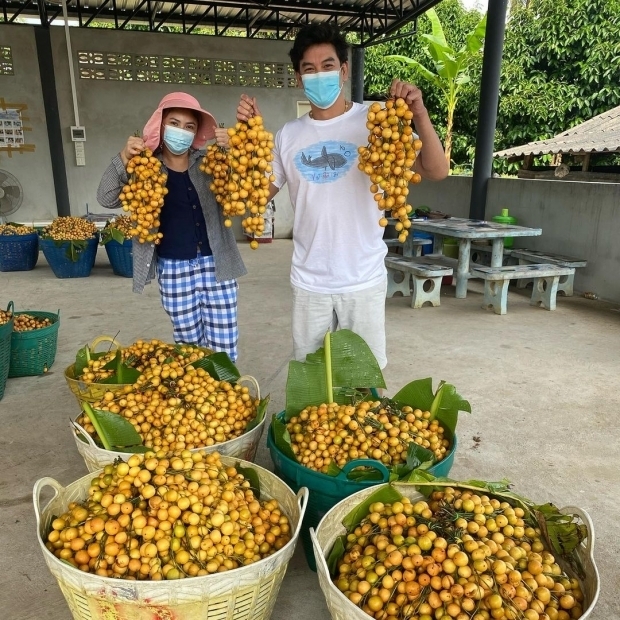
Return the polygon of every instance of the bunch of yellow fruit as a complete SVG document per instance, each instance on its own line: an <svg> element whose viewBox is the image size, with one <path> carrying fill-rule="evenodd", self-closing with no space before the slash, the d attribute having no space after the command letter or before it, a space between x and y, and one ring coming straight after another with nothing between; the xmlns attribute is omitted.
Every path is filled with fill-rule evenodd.
<svg viewBox="0 0 620 620"><path fill-rule="evenodd" d="M399 241L404 244L411 224L409 217L412 207L406 203L409 192L409 183L419 183L422 177L412 170L418 153L423 143L415 137L411 124L413 116L404 99L386 100L384 108L377 101L369 107L367 117L367 127L370 132L367 146L358 147L359 159L358 168L370 177L371 183L370 190L373 194L379 210L383 212L390 211L393 218L398 219L396 226ZM389 223L383 214L378 223L384 227Z"/></svg>
<svg viewBox="0 0 620 620"><path fill-rule="evenodd" d="M48 318L37 317L27 314L17 314L15 317L13 330L19 332L31 331L44 328L52 325L52 321Z"/></svg>
<svg viewBox="0 0 620 620"><path fill-rule="evenodd" d="M32 234L36 232L34 228L29 226L18 225L8 224L0 224L0 236L20 236Z"/></svg>
<svg viewBox="0 0 620 620"><path fill-rule="evenodd" d="M148 367L133 386L128 386L119 392L106 392L102 400L94 403L93 409L104 410L121 415L131 423L141 437L145 446L167 452L211 446L238 437L244 433L249 422L256 416L259 401L251 396L248 387L214 379L203 369L190 366L183 367L179 362L157 363ZM78 419L78 423L93 437L97 437L96 431L87 414L83 413Z"/></svg>
<svg viewBox="0 0 620 620"><path fill-rule="evenodd" d="M392 503L376 502L369 507L369 515L347 533L345 552L339 560L334 583L347 598L376 620L493 620L576 620L582 616L584 596L578 580L567 575L546 546L538 524L525 509L474 491L448 487L433 493L429 501L412 502L406 497Z"/></svg>
<svg viewBox="0 0 620 620"><path fill-rule="evenodd" d="M256 116L249 119L247 123L239 122L228 130L230 148L226 150L216 145L209 146L200 169L213 177L210 188L214 193L217 201L222 207L226 226L232 226L232 216L245 216L241 223L246 233L259 237L264 233L264 216L268 202L270 183L275 180L270 163L273 159L272 150L274 146L273 135L264 129L262 117ZM254 249L258 248L258 243L254 239L250 245Z"/></svg>
<svg viewBox="0 0 620 620"><path fill-rule="evenodd" d="M159 217L164 201L164 197L168 192L166 187L167 175L161 172L162 164L149 149L145 149L141 154L135 156L129 160L126 169L129 179L128 183L124 185L119 196L123 210L131 212L130 219L133 224L129 234L133 237L137 237L140 243L151 242L159 244L163 234L157 231L160 225Z"/></svg>
<svg viewBox="0 0 620 620"><path fill-rule="evenodd" d="M6 324L7 323L11 320L12 316L13 316L11 312L3 311L5 310L0 310L0 325Z"/></svg>
<svg viewBox="0 0 620 620"><path fill-rule="evenodd" d="M357 459L376 459L389 466L406 462L408 446L413 442L433 452L436 461L443 460L451 445L444 435L445 430L437 420L430 420L431 414L408 406L400 408L378 401L373 403L364 401L355 405L324 404L306 408L297 416L291 418L287 424L287 429L291 438L292 449L300 463L313 470L327 473L331 462L341 468L349 461Z"/></svg>
<svg viewBox="0 0 620 620"><path fill-rule="evenodd" d="M67 241L88 240L96 236L97 229L94 223L80 217L66 216L54 218L51 224L42 231L42 236L57 241Z"/></svg>
<svg viewBox="0 0 620 620"><path fill-rule="evenodd" d="M132 231L134 227L130 216L124 215L120 215L111 220L107 222L103 230L105 234L106 229L115 229L122 233L124 237L128 239L132 237Z"/></svg>
<svg viewBox="0 0 620 620"><path fill-rule="evenodd" d="M174 580L223 572L252 564L274 553L288 543L291 537L289 521L276 500L258 500L244 476L233 467L222 464L219 454L192 453L185 451L169 458L161 452L130 456L127 462L119 461L107 466L92 481L84 502L71 502L66 512L53 520L45 542L47 549L60 559L83 571L105 577L132 580Z"/></svg>

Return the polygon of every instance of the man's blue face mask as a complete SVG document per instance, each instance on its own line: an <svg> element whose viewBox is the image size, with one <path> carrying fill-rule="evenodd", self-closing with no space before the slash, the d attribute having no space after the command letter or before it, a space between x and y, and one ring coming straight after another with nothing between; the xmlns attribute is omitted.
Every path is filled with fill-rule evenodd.
<svg viewBox="0 0 620 620"><path fill-rule="evenodd" d="M191 146L195 138L195 134L190 131L176 127L168 125L164 127L164 135L163 139L164 143L171 153L175 155L181 155L187 152Z"/></svg>
<svg viewBox="0 0 620 620"><path fill-rule="evenodd" d="M305 93L311 103L321 109L328 109L335 103L339 96L343 86L340 82L340 70L335 70L302 75L301 77Z"/></svg>

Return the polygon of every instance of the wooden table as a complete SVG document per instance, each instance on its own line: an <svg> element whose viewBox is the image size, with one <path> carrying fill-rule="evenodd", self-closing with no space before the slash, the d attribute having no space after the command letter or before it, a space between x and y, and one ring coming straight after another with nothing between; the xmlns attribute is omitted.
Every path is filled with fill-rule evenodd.
<svg viewBox="0 0 620 620"><path fill-rule="evenodd" d="M542 229L460 218L450 218L438 220L428 220L412 219L412 229L434 234L434 246L433 255L443 255L443 237L457 238L459 245L459 253L456 274L456 298L465 298L467 294L467 283L470 276L470 252L472 240L492 240L492 250L491 267L502 267L504 243L505 237L527 237L538 236L542 234Z"/></svg>

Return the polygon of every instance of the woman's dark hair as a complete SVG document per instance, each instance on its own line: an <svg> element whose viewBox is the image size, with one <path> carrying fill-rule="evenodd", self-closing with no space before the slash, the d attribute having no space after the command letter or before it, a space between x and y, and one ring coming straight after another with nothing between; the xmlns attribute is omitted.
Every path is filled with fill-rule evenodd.
<svg viewBox="0 0 620 620"><path fill-rule="evenodd" d="M331 44L335 49L339 60L341 64L348 61L348 55L349 45L344 36L337 27L330 24L310 24L300 29L296 37L293 46L289 52L289 55L295 71L299 73L301 60L307 49L314 45L321 44Z"/></svg>

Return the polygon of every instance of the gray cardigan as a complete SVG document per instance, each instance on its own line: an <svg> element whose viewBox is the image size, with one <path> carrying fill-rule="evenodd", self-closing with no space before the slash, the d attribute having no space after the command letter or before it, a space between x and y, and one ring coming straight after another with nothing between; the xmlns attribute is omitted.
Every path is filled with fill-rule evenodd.
<svg viewBox="0 0 620 620"><path fill-rule="evenodd" d="M204 215L210 245L214 259L216 279L220 282L237 278L247 273L238 249L232 229L224 226L224 220L221 209L210 189L211 177L199 170L199 166L204 153L191 149L189 157L189 176L198 194ZM101 206L112 209L122 207L118 197L122 188L129 180L120 155L116 155L102 177L97 193L97 200ZM156 276L156 251L154 243L141 243L134 237L133 242L133 292L142 293L145 285ZM166 172L165 165L162 170Z"/></svg>

